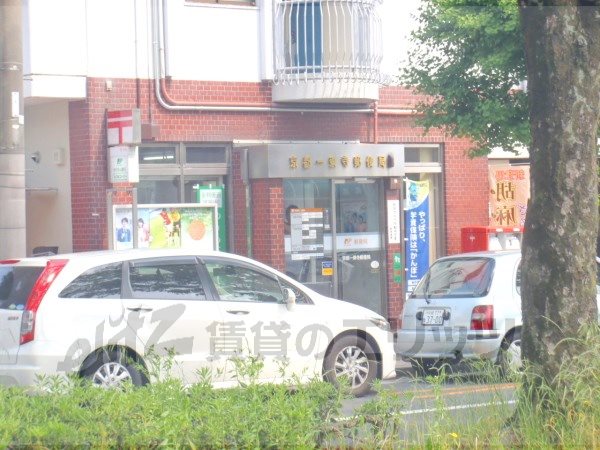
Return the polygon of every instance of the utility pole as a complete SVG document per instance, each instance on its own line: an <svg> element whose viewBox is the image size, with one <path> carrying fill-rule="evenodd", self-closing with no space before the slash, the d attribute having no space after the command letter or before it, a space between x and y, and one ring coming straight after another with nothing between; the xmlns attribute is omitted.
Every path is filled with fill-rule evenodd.
<svg viewBox="0 0 600 450"><path fill-rule="evenodd" d="M0 0L0 259L26 256L26 214L24 141L23 96L22 5L20 0Z"/></svg>

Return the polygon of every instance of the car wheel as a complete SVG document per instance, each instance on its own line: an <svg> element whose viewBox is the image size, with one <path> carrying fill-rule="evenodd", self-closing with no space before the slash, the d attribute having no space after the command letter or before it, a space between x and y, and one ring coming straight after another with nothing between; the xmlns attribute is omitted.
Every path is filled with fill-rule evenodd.
<svg viewBox="0 0 600 450"><path fill-rule="evenodd" d="M521 347L521 330L517 329L506 336L502 342L498 357L498 363L502 375L509 378L521 372L522 370Z"/></svg>
<svg viewBox="0 0 600 450"><path fill-rule="evenodd" d="M138 363L121 350L104 350L97 353L94 360L82 373L83 377L89 379L94 386L101 387L107 389L117 389L122 387L125 383L129 382L136 386L142 386L148 383L148 379L143 373Z"/></svg>
<svg viewBox="0 0 600 450"><path fill-rule="evenodd" d="M324 378L336 386L340 386L340 381L347 379L350 384L351 393L358 397L364 395L370 391L372 383L376 376L377 366L377 362L372 348L368 342L362 338L357 336L345 336L335 342L326 357L324 363Z"/></svg>

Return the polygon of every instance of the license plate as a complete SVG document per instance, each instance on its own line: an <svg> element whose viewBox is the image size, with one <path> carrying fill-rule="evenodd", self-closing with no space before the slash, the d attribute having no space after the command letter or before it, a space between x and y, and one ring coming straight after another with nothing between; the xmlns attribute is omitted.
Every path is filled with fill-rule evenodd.
<svg viewBox="0 0 600 450"><path fill-rule="evenodd" d="M429 309L427 310L423 310L422 323L424 325L442 325L444 321L444 309Z"/></svg>

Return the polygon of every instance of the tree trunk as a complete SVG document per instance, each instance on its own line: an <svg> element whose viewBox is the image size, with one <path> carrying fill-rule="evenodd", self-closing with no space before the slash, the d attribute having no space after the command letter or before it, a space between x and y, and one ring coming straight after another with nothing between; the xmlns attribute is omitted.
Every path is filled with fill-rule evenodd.
<svg viewBox="0 0 600 450"><path fill-rule="evenodd" d="M526 219L523 247L522 294L523 327L522 340L522 355L551 386L560 367L580 350L577 341L564 339L577 336L580 326L597 322L595 253L598 222L596 158L597 154L597 133L600 115L600 0L520 0L520 10L525 41L532 140L530 151L531 165L531 197Z"/></svg>

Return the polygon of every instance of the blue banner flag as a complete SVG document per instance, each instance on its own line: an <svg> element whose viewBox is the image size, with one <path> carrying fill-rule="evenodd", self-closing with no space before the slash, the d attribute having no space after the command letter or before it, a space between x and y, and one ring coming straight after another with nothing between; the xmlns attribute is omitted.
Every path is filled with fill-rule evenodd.
<svg viewBox="0 0 600 450"><path fill-rule="evenodd" d="M406 190L407 196L406 200L405 221L406 243L407 292L412 292L420 280L425 274L429 266L429 242L430 238L429 227L429 181L415 182L417 181L407 180Z"/></svg>

